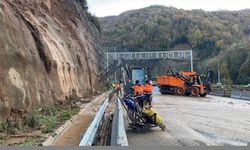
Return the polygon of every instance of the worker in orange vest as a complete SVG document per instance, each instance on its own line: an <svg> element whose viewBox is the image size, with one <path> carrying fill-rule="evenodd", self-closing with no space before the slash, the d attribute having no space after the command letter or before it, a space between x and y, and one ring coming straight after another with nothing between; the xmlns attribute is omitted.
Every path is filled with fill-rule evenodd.
<svg viewBox="0 0 250 150"><path fill-rule="evenodd" d="M117 83L114 83L114 90L117 91L118 96L121 96L122 92L121 94L122 90L121 92L121 87L119 82L115 82Z"/></svg>
<svg viewBox="0 0 250 150"><path fill-rule="evenodd" d="M152 100L152 93L153 87L151 83L147 80L146 79L144 86L145 99L146 103L147 101L150 106L151 106Z"/></svg>
<svg viewBox="0 0 250 150"><path fill-rule="evenodd" d="M134 93L134 94L137 98L138 103L141 108L143 108L144 98L144 86L140 84L139 85L139 81L137 79L136 82L134 86L133 85Z"/></svg>

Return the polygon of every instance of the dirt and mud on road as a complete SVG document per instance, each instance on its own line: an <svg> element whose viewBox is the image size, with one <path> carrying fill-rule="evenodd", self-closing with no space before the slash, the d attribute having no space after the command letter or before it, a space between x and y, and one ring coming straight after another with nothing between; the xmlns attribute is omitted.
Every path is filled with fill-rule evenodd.
<svg viewBox="0 0 250 150"><path fill-rule="evenodd" d="M127 133L129 145L177 145L187 146L204 145L229 145L246 146L249 141L250 143L250 101L247 101L229 98L210 96L204 98L200 97L189 97L169 95L161 95L156 88L153 97L153 105L164 119L167 126L167 131L163 132L158 128L143 130L138 130L135 132L130 129L127 129Z"/></svg>
<svg viewBox="0 0 250 150"><path fill-rule="evenodd" d="M85 132L89 126L96 114L101 103L107 98L108 98L108 93L107 93L97 98L93 101L89 103L85 104L81 106L81 110L80 112L72 122L72 124L67 128L65 128L59 137L55 139L55 140L52 144L52 145L57 146L78 146L80 142L80 138L81 134Z"/></svg>

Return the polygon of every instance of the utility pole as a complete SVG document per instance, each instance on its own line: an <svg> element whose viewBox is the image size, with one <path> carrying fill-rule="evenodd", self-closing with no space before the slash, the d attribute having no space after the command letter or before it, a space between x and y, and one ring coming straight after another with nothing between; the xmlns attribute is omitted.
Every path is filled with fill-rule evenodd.
<svg viewBox="0 0 250 150"><path fill-rule="evenodd" d="M117 82L117 78L116 69L115 72L115 82ZM117 57L116 52L116 46L114 47L115 57Z"/></svg>
<svg viewBox="0 0 250 150"><path fill-rule="evenodd" d="M106 57L106 62L107 60L106 64L107 66L106 65L107 69L107 73L109 70L108 68L109 64L109 50L107 48ZM107 82L109 80L107 77Z"/></svg>
<svg viewBox="0 0 250 150"><path fill-rule="evenodd" d="M190 57L191 65L191 72L193 72L193 54L191 49L190 51L190 55L191 59Z"/></svg>
<svg viewBox="0 0 250 150"><path fill-rule="evenodd" d="M218 73L218 83L220 84L221 83L220 74L220 66L219 68L220 64L219 59L218 57L218 69L217 67Z"/></svg>
<svg viewBox="0 0 250 150"><path fill-rule="evenodd" d="M107 60L106 64L107 66L106 67L110 66L109 65L109 59L108 61L109 57L109 52L106 52L106 62Z"/></svg>

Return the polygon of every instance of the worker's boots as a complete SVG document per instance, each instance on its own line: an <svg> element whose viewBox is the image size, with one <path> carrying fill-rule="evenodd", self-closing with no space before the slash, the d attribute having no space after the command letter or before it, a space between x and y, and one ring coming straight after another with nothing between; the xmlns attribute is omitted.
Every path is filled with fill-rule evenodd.
<svg viewBox="0 0 250 150"><path fill-rule="evenodd" d="M166 130L166 124L165 126L162 122L160 125L159 123L159 126L163 132L164 131Z"/></svg>

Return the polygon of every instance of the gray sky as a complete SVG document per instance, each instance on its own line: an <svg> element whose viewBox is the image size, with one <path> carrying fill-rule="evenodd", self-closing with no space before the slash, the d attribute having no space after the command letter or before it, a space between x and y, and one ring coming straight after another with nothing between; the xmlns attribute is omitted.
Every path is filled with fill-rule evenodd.
<svg viewBox="0 0 250 150"><path fill-rule="evenodd" d="M178 8L182 8L187 10L196 9L201 9L210 11L219 10L239 10L243 9L250 8L250 0L87 0L91 13L92 13L99 17L114 15L118 15L123 12L129 10L133 9L137 9L145 7L152 5L159 5L172 6Z"/></svg>

